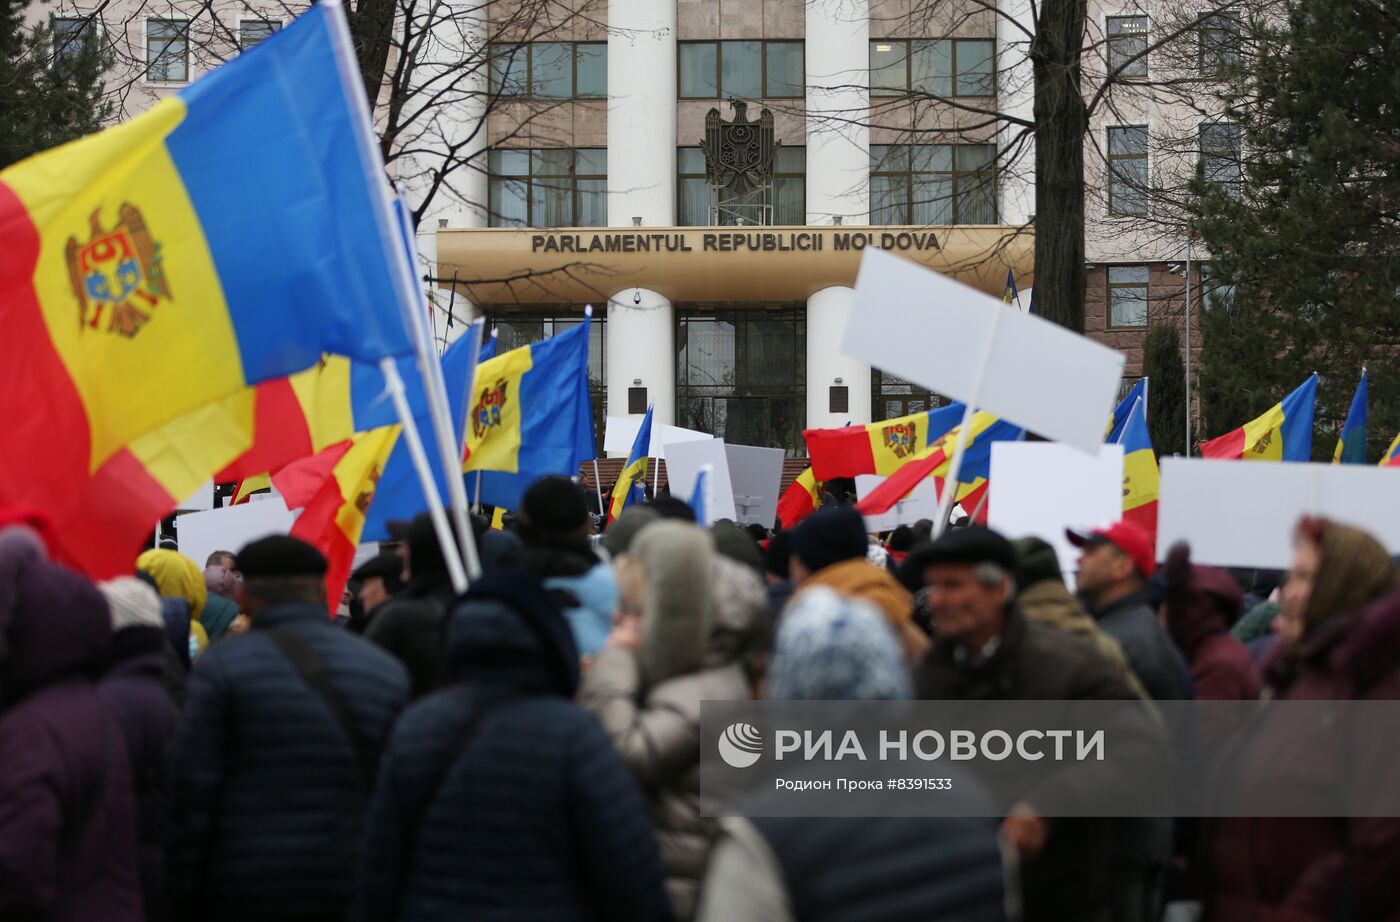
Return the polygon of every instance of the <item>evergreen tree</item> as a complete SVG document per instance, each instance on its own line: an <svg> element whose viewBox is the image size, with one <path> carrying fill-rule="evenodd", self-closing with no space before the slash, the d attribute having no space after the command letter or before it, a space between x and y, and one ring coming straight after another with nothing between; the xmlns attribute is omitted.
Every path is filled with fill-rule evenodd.
<svg viewBox="0 0 1400 922"><path fill-rule="evenodd" d="M48 23L31 30L24 26L24 12L27 4L21 0L0 0L0 167L7 166L33 154L99 130L111 119L115 109L104 93L103 75L111 63L111 55L102 45L95 23L75 35L56 34Z"/></svg>
<svg viewBox="0 0 1400 922"><path fill-rule="evenodd" d="M1186 418L1185 364L1182 359L1180 335L1175 325L1169 323L1151 328L1146 341L1144 360L1144 372L1149 379L1148 424L1154 449L1160 455L1184 454Z"/></svg>
<svg viewBox="0 0 1400 922"><path fill-rule="evenodd" d="M1250 65L1231 75L1226 116L1243 127L1243 171L1237 183L1217 168L1195 180L1193 209L1196 229L1212 254L1212 281L1230 296L1212 299L1203 319L1204 342L1200 383L1204 439L1232 430L1278 401L1314 371L1321 372L1313 458L1329 460L1363 364L1371 368L1369 455L1374 460L1400 427L1400 148L1400 123L1395 108L1400 96L1400 14L1392 0L1290 0L1286 20L1252 25Z"/></svg>

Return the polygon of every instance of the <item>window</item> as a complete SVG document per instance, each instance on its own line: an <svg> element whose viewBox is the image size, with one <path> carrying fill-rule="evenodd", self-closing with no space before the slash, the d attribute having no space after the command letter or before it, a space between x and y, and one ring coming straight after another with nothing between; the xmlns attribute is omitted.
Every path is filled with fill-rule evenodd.
<svg viewBox="0 0 1400 922"><path fill-rule="evenodd" d="M743 310L677 311L677 382L676 393L678 424L724 438L728 443L784 448L790 457L805 454L803 439L806 376L805 313L800 307L746 305Z"/></svg>
<svg viewBox="0 0 1400 922"><path fill-rule="evenodd" d="M1125 16L1107 18L1108 60L1109 73L1121 79L1142 79L1148 76L1148 61L1147 56L1149 19L1145 16Z"/></svg>
<svg viewBox="0 0 1400 922"><path fill-rule="evenodd" d="M492 312L488 310L488 336L491 329L496 329L498 336L497 354L541 341L574 328L582 322L581 310L574 314L558 311L548 313ZM603 422L606 418L606 316L599 314L596 309L590 324L587 366L590 394L598 451L602 454Z"/></svg>
<svg viewBox="0 0 1400 922"><path fill-rule="evenodd" d="M1228 310L1234 300L1236 289L1234 285L1226 284L1219 280L1211 263L1202 263L1199 267L1198 283L1199 287L1198 298L1203 309L1208 311L1219 309Z"/></svg>
<svg viewBox="0 0 1400 922"><path fill-rule="evenodd" d="M498 149L490 151L490 225L497 227L584 227L607 226L606 196L607 160L605 149L562 149Z"/></svg>
<svg viewBox="0 0 1400 922"><path fill-rule="evenodd" d="M1228 122L1216 122L1201 125L1199 131L1201 173L1206 182L1222 184L1233 194L1237 194L1242 176L1241 151L1242 145L1242 128L1239 124Z"/></svg>
<svg viewBox="0 0 1400 922"><path fill-rule="evenodd" d="M181 83L189 81L189 65L188 20L149 19L146 26L147 49L147 77L152 83Z"/></svg>
<svg viewBox="0 0 1400 922"><path fill-rule="evenodd" d="M870 83L872 96L900 96L911 93L943 97L987 97L995 95L995 62L994 41L987 39L954 39L920 40L884 39L870 42Z"/></svg>
<svg viewBox="0 0 1400 922"><path fill-rule="evenodd" d="M922 412L946 405L948 401L924 387L872 368L871 386L872 390L872 410L874 422Z"/></svg>
<svg viewBox="0 0 1400 922"><path fill-rule="evenodd" d="M871 145L870 205L871 225L990 224L996 221L995 145Z"/></svg>
<svg viewBox="0 0 1400 922"><path fill-rule="evenodd" d="M54 57L61 60L71 59L81 52L89 38L96 39L97 31L95 22L90 18L55 18L52 22L52 37Z"/></svg>
<svg viewBox="0 0 1400 922"><path fill-rule="evenodd" d="M525 44L493 43L490 54L490 92L506 98L565 99L606 97L607 43L538 42Z"/></svg>
<svg viewBox="0 0 1400 922"><path fill-rule="evenodd" d="M804 46L802 41L725 41L721 42L680 42L679 47L679 97L685 99L741 98L801 98L804 94Z"/></svg>
<svg viewBox="0 0 1400 922"><path fill-rule="evenodd" d="M240 49L245 50L252 47L270 36L281 28L281 22L267 20L248 19L239 21L239 39Z"/></svg>
<svg viewBox="0 0 1400 922"><path fill-rule="evenodd" d="M1217 76L1239 62L1239 46L1243 25L1239 14L1217 13L1202 17L1198 33L1198 61L1200 74L1204 76Z"/></svg>
<svg viewBox="0 0 1400 922"><path fill-rule="evenodd" d="M1149 271L1147 266L1108 266L1109 328L1140 328L1147 326L1148 285Z"/></svg>
<svg viewBox="0 0 1400 922"><path fill-rule="evenodd" d="M1108 209L1111 215L1147 215L1149 211L1148 129L1144 126L1110 127L1108 131L1109 168Z"/></svg>
<svg viewBox="0 0 1400 922"><path fill-rule="evenodd" d="M772 205L771 224L776 225L806 225L805 190L805 146L779 146L775 154L772 199L765 204ZM707 185L703 151L697 147L678 148L678 211L678 225L683 226L706 226L710 224L710 193ZM721 215L720 224L735 224L734 220Z"/></svg>

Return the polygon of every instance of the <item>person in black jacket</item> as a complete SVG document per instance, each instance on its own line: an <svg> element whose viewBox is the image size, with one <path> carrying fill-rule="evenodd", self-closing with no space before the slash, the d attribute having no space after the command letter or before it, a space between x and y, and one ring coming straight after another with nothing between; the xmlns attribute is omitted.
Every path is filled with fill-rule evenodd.
<svg viewBox="0 0 1400 922"><path fill-rule="evenodd" d="M403 591L368 614L364 637L394 655L407 669L411 682L411 698L415 700L441 687L447 679L446 661L442 638L442 623L448 606L455 595L443 553L429 514L425 512L415 517L408 530L404 568L407 584Z"/></svg>
<svg viewBox="0 0 1400 922"><path fill-rule="evenodd" d="M397 726L383 764L367 825L366 843L350 918L359 922L458 920L648 920L670 918L658 848L640 791L595 719L572 702L579 680L578 654L568 626L535 574L502 570L479 579L453 609L446 624L453 684L411 706Z"/></svg>
<svg viewBox="0 0 1400 922"><path fill-rule="evenodd" d="M349 903L374 773L394 721L408 700L408 678L402 666L382 650L332 625L326 614L323 578L327 562L312 546L281 535L251 543L237 555L245 577L240 600L253 621L249 632L211 647L193 670L171 760L171 839L168 874L176 916L182 922L284 920L340 922Z"/></svg>

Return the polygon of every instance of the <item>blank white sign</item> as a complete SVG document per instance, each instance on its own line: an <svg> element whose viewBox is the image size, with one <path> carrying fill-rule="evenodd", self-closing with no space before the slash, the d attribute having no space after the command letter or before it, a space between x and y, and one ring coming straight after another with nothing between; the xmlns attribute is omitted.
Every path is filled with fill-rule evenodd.
<svg viewBox="0 0 1400 922"><path fill-rule="evenodd" d="M770 529L776 518L785 452L781 449L725 444L725 450L737 516L735 520L741 524L757 524Z"/></svg>
<svg viewBox="0 0 1400 922"><path fill-rule="evenodd" d="M879 250L865 250L856 284L856 299L841 346L845 355L985 410L1043 436L1096 455L1104 435L1104 423L1112 409L1124 365L1123 354L1038 317L1006 308L1001 301L931 270ZM979 369L985 356L987 365L979 383Z"/></svg>
<svg viewBox="0 0 1400 922"><path fill-rule="evenodd" d="M701 467L707 464L713 466L707 476L706 503L706 520L712 522L722 519L736 520L733 492L724 442L719 439L711 438L706 441L694 441L671 443L666 446L668 483L672 497L688 502L694 489L696 477Z"/></svg>
<svg viewBox="0 0 1400 922"><path fill-rule="evenodd" d="M643 420L638 418L607 416L606 421L604 449L608 455L625 457L629 454ZM651 443L648 453L649 457L664 457L663 445L674 442L699 441L715 438L710 434L654 422L652 428Z"/></svg>
<svg viewBox="0 0 1400 922"><path fill-rule="evenodd" d="M1227 566L1286 569L1292 561L1294 528L1301 517L1312 513L1366 530L1393 554L1400 554L1400 470L1368 466L1164 458L1161 463L1158 533L1159 559L1177 541L1189 542L1193 562Z"/></svg>
<svg viewBox="0 0 1400 922"><path fill-rule="evenodd" d="M1011 539L1033 536L1041 538L1054 546L1067 582L1071 581L1079 553L1065 537L1066 528L1087 529L1121 520L1122 506L1123 454L1121 445L1101 445L1093 458L1065 445L1053 443L1000 442L992 444L990 481L993 494L989 509L989 526Z"/></svg>
<svg viewBox="0 0 1400 922"><path fill-rule="evenodd" d="M236 553L246 544L263 537L288 533L295 519L279 496L263 501L179 516L175 521L179 551L202 567L209 554L216 550L227 550Z"/></svg>

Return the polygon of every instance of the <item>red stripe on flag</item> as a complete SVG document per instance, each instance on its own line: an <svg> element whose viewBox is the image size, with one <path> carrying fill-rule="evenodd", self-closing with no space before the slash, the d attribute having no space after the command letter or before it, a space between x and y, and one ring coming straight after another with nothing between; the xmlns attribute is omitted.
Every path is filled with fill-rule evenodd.
<svg viewBox="0 0 1400 922"><path fill-rule="evenodd" d="M813 473L818 481L875 472L876 466L871 447L870 436L867 426L852 426L835 429L809 429L804 432Z"/></svg>
<svg viewBox="0 0 1400 922"><path fill-rule="evenodd" d="M790 529L814 512L820 501L799 481L795 480L784 493L779 502L776 513L784 529Z"/></svg>
<svg viewBox="0 0 1400 922"><path fill-rule="evenodd" d="M1245 430L1243 426L1226 434L1203 443L1201 447L1202 458L1232 460L1242 458L1245 448Z"/></svg>
<svg viewBox="0 0 1400 922"><path fill-rule="evenodd" d="M948 459L945 452L940 449L932 452L927 458L917 458L906 463L888 477L854 507L863 515L873 515L885 513Z"/></svg>
<svg viewBox="0 0 1400 922"><path fill-rule="evenodd" d="M149 474L143 464L124 448L111 458L78 488L79 508L57 528L65 561L95 580L103 580L132 573L136 559L157 522L174 509L181 498L173 496Z"/></svg>
<svg viewBox="0 0 1400 922"><path fill-rule="evenodd" d="M338 607L342 593L350 575L356 548L349 541L335 521L339 511L346 501L334 476L329 476L309 501L291 529L290 535L313 545L326 557L328 565L325 581L329 613L333 616ZM338 445L315 456L317 460L342 448ZM348 442L331 463L331 469L350 446Z"/></svg>
<svg viewBox="0 0 1400 922"><path fill-rule="evenodd" d="M272 475L273 484L289 509L310 508L311 504L319 500L321 495L328 487L334 491L339 491L334 476L334 468L353 446L353 441L346 439L319 452L286 465ZM341 502L337 502L335 508L339 508Z"/></svg>
<svg viewBox="0 0 1400 922"><path fill-rule="evenodd" d="M1154 546L1156 542L1158 515L1158 501L1154 500L1133 509L1127 510L1123 513L1122 520L1138 525L1147 533Z"/></svg>
<svg viewBox="0 0 1400 922"><path fill-rule="evenodd" d="M216 482L228 482L275 470L295 460L311 455L314 447L303 407L289 379L284 378L262 383L255 389L254 436L252 447L215 476Z"/></svg>

